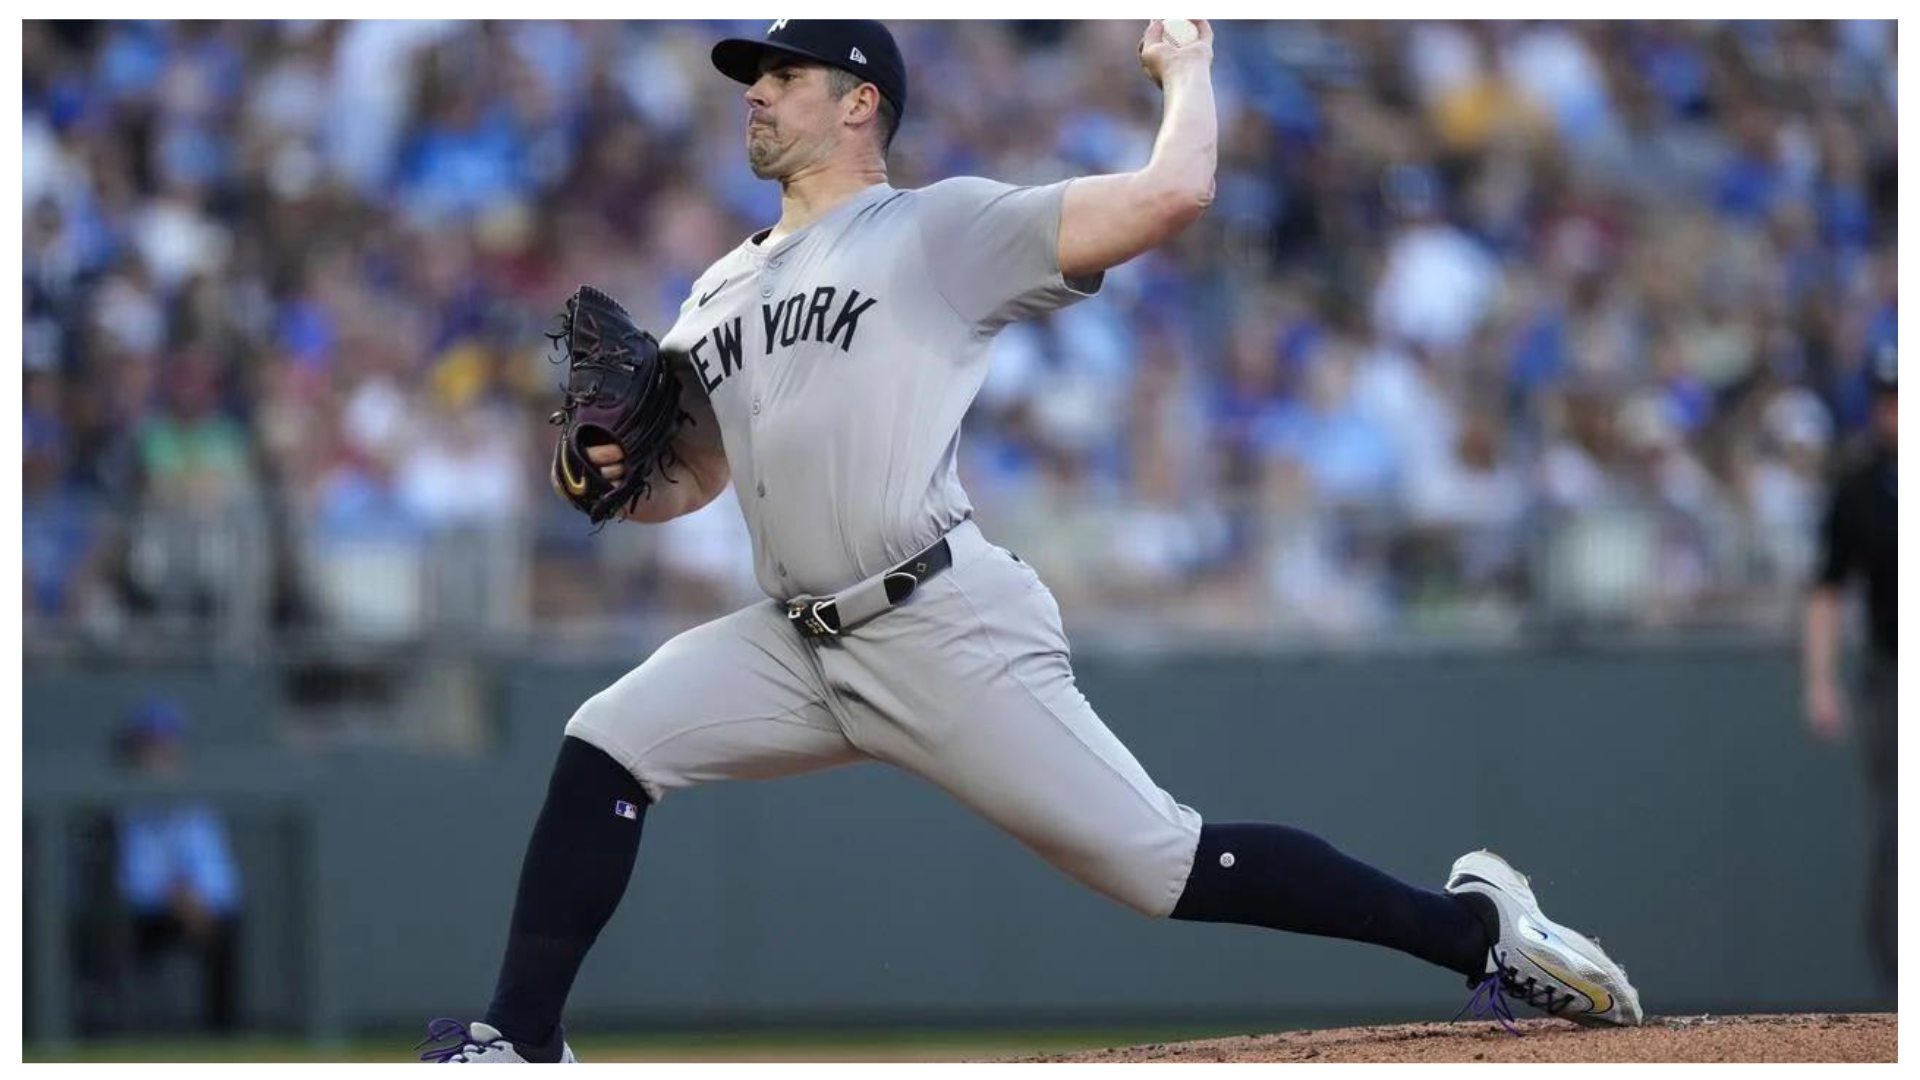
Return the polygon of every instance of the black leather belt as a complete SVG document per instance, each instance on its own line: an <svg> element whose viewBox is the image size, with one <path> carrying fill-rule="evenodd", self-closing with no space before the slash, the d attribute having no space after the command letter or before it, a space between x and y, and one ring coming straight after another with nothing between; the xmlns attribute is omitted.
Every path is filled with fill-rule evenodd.
<svg viewBox="0 0 1920 1080"><path fill-rule="evenodd" d="M803 636L811 638L833 637L853 629L907 600L920 585L952 565L952 553L948 539L943 538L897 566L828 597L798 596L787 601L787 616Z"/></svg>

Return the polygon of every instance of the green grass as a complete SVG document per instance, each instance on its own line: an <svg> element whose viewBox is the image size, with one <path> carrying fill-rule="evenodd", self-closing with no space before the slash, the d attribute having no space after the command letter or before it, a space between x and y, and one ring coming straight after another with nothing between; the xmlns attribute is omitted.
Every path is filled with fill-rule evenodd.
<svg viewBox="0 0 1920 1080"><path fill-rule="evenodd" d="M942 1030L938 1029L794 1030L696 1033L582 1034L569 1040L583 1060L602 1062L879 1062L980 1060L1211 1037L1245 1032L1242 1028L1184 1026L1054 1030ZM79 1042L63 1047L25 1046L25 1062L404 1062L413 1060L412 1041L418 1033L397 1033L390 1038L356 1037L328 1047L286 1037L147 1041L121 1039Z"/></svg>

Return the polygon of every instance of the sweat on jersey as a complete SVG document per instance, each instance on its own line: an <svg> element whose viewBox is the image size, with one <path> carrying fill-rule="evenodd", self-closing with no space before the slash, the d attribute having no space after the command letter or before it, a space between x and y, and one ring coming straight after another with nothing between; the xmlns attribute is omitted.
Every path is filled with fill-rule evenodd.
<svg viewBox="0 0 1920 1080"><path fill-rule="evenodd" d="M1006 324L1062 308L1099 290L1103 275L1066 279L1058 266L1057 241L1066 182L1027 188L967 176L912 190L874 185L768 248L756 233L701 274L661 345L681 367L686 406L698 422L690 437L721 440L752 539L758 583L774 599L834 592L900 563L972 515L955 468L960 424L985 379L990 341Z"/></svg>

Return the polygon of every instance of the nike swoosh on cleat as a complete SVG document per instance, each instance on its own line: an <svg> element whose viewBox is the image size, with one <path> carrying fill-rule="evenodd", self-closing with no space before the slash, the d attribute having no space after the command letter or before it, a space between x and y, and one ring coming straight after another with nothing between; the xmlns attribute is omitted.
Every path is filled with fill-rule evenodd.
<svg viewBox="0 0 1920 1080"><path fill-rule="evenodd" d="M1612 996L1605 990L1592 983L1571 975L1553 964L1545 962L1536 954L1527 952L1528 958L1546 972L1587 996L1592 1004L1594 1014L1604 1014L1611 1010L1614 1004Z"/></svg>

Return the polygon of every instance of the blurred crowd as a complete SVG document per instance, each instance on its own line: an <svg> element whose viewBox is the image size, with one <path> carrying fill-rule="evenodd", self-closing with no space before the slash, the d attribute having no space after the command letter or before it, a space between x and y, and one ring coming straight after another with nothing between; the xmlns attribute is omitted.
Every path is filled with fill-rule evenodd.
<svg viewBox="0 0 1920 1080"><path fill-rule="evenodd" d="M1101 298L1001 334L991 376L965 427L963 473L988 533L1035 562L1061 597L1070 625L1139 612L1148 626L1363 637L1404 630L1771 623L1807 579L1829 463L1868 417L1867 359L1896 335L1895 35L1892 23L1489 23L1220 23L1216 36L1220 155L1217 203L1182 239L1113 273ZM243 642L310 630L407 639L438 632L556 630L662 615L686 624L754 597L746 536L730 499L667 527L617 526L594 536L546 487L546 415L558 401L544 330L574 284L597 283L663 331L700 268L778 215L778 192L745 168L741 90L709 67L711 41L760 23L25 23L25 561L28 639L208 627ZM1139 23L898 23L914 91L890 163L899 188L966 173L1034 183L1136 167L1149 155L1160 103L1134 61Z"/></svg>

